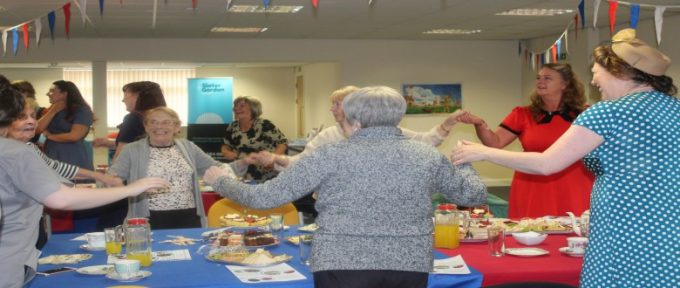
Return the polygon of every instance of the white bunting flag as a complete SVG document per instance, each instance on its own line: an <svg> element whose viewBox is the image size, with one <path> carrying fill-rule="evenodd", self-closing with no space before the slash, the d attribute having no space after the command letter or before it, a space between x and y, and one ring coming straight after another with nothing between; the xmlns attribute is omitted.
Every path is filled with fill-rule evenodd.
<svg viewBox="0 0 680 288"><path fill-rule="evenodd" d="M40 43L42 26L40 18L36 18L34 21L35 30L36 40L36 45L39 45Z"/></svg>
<svg viewBox="0 0 680 288"><path fill-rule="evenodd" d="M79 0L80 4L78 8L79 8L80 11L83 24L84 27L86 23L87 13L86 15L86 10L87 0Z"/></svg>
<svg viewBox="0 0 680 288"><path fill-rule="evenodd" d="M593 29L596 29L597 27L596 23L597 25L598 12L601 0L594 0L594 8L593 25Z"/></svg>
<svg viewBox="0 0 680 288"><path fill-rule="evenodd" d="M663 23L663 14L666 8L665 6L657 6L655 9L655 14L654 12L655 20L655 27L656 31L657 45L660 45L661 39L661 35Z"/></svg>
<svg viewBox="0 0 680 288"><path fill-rule="evenodd" d="M6 47L7 41L7 30L3 30L2 37L2 43L3 55L6 55L7 51Z"/></svg>

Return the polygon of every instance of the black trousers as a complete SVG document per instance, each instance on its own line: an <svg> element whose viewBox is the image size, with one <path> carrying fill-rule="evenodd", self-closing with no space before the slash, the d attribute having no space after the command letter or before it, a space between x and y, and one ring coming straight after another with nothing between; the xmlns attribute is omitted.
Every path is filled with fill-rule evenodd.
<svg viewBox="0 0 680 288"><path fill-rule="evenodd" d="M151 210L149 220L152 229L166 229L189 228L200 228L201 224L200 217L196 213L196 208L189 208L191 209L171 210L159 210L157 211Z"/></svg>
<svg viewBox="0 0 680 288"><path fill-rule="evenodd" d="M316 288L409 288L423 288L427 287L428 277L428 273L420 272L399 271L389 270L328 270L324 271L314 272L314 283Z"/></svg>

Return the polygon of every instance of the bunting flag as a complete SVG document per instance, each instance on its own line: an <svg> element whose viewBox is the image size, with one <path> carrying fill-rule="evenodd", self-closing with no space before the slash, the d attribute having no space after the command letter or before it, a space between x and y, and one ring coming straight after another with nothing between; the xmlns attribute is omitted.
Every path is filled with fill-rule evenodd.
<svg viewBox="0 0 680 288"><path fill-rule="evenodd" d="M585 9L584 0L581 0L578 6L579 16L581 19L581 27L584 28L585 28ZM578 27L578 25L575 26ZM576 29L578 29L577 27Z"/></svg>
<svg viewBox="0 0 680 288"><path fill-rule="evenodd" d="M569 30L565 31L564 42L565 50L565 54L569 54L568 36L568 31Z"/></svg>
<svg viewBox="0 0 680 288"><path fill-rule="evenodd" d="M312 0L313 9L314 7L315 9L318 8L318 0Z"/></svg>
<svg viewBox="0 0 680 288"><path fill-rule="evenodd" d="M35 32L36 38L36 45L39 45L40 43L42 26L40 18L36 18L34 21Z"/></svg>
<svg viewBox="0 0 680 288"><path fill-rule="evenodd" d="M23 39L23 43L26 50L27 52L29 48L29 29L28 22L27 22L22 25Z"/></svg>
<svg viewBox="0 0 680 288"><path fill-rule="evenodd" d="M70 26L71 10L70 12L71 3L69 2L63 6L63 8L65 19L65 31L67 38L70 38Z"/></svg>
<svg viewBox="0 0 680 288"><path fill-rule="evenodd" d="M640 5L636 4L634 4L630 6L630 27L633 29L637 29L638 22L639 18L640 9Z"/></svg>
<svg viewBox="0 0 680 288"><path fill-rule="evenodd" d="M86 23L86 10L87 0L79 0L79 4L78 7L80 11L82 20L83 27Z"/></svg>
<svg viewBox="0 0 680 288"><path fill-rule="evenodd" d="M601 0L594 0L594 5L593 24L593 29L596 29L597 25L598 13Z"/></svg>
<svg viewBox="0 0 680 288"><path fill-rule="evenodd" d="M656 31L657 45L660 45L661 39L661 35L663 23L663 14L666 9L666 7L662 6L657 6L654 13L655 19L655 27Z"/></svg>
<svg viewBox="0 0 680 288"><path fill-rule="evenodd" d="M557 61L557 55L558 57L557 49L557 45L555 44L551 47L552 63L558 62Z"/></svg>
<svg viewBox="0 0 680 288"><path fill-rule="evenodd" d="M99 4L100 16L103 16L104 8L104 0L99 0Z"/></svg>
<svg viewBox="0 0 680 288"><path fill-rule="evenodd" d="M575 14L574 16L575 30L574 28L575 35L576 40L578 36L578 26L579 14Z"/></svg>
<svg viewBox="0 0 680 288"><path fill-rule="evenodd" d="M7 51L6 47L8 34L7 36L7 30L3 30L2 37L2 42L3 56L6 56Z"/></svg>
<svg viewBox="0 0 680 288"><path fill-rule="evenodd" d="M562 56L561 49L561 39L563 38L561 38L557 40L556 45L557 49L556 53L559 59L561 59L561 54Z"/></svg>
<svg viewBox="0 0 680 288"><path fill-rule="evenodd" d="M192 8L195 10L197 7L197 0L192 0Z"/></svg>
<svg viewBox="0 0 680 288"><path fill-rule="evenodd" d="M54 41L54 31L56 18L56 14L55 11L52 11L48 13L48 21L50 32L50 36L53 41Z"/></svg>
<svg viewBox="0 0 680 288"><path fill-rule="evenodd" d="M18 33L18 29L16 27L12 29L13 36L13 54L16 56L18 48L18 37L19 37Z"/></svg>
<svg viewBox="0 0 680 288"><path fill-rule="evenodd" d="M614 30L616 19L616 14L618 7L618 1L609 1L609 22L610 32L610 36L614 34Z"/></svg>
<svg viewBox="0 0 680 288"><path fill-rule="evenodd" d="M232 5L232 0L226 0L226 9L228 12L231 7Z"/></svg>
<svg viewBox="0 0 680 288"><path fill-rule="evenodd" d="M373 0L369 0L368 3L369 6L373 4Z"/></svg>

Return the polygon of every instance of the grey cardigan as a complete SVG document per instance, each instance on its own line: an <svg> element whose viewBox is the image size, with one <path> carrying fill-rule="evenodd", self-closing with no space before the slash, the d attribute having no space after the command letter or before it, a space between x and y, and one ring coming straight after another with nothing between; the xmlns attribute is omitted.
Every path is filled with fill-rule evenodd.
<svg viewBox="0 0 680 288"><path fill-rule="evenodd" d="M252 208L270 208L295 200L315 190L319 196L316 205L319 215L316 221L320 228L314 233L312 257L312 271L332 270L387 270L428 272L432 270L433 254L432 193L440 192L458 205L471 206L483 203L486 199L486 188L470 165L455 166L430 145L405 139L397 127L371 127L358 130L347 141L323 146L307 156L272 180L259 185L247 185L223 176L212 186L220 194Z"/></svg>
<svg viewBox="0 0 680 288"><path fill-rule="evenodd" d="M115 160L109 171L121 178L129 182L135 181L142 178L147 177L147 170L150 152L148 138L144 138L124 146L120 154ZM208 226L198 181L205 171L212 166L218 166L223 165L205 153L197 146L193 143L185 139L175 139L175 144L184 158L194 170L193 181L194 198L196 206L197 215L201 217L201 222L204 228ZM128 217L149 217L148 200L145 192L135 197L129 197Z"/></svg>

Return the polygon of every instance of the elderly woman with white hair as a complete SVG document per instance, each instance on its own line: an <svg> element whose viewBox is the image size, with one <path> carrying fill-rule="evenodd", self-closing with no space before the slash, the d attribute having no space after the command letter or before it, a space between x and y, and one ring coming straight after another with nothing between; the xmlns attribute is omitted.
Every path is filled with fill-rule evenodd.
<svg viewBox="0 0 680 288"><path fill-rule="evenodd" d="M408 140L397 126L406 110L405 100L396 90L386 87L366 87L351 94L342 101L345 114L343 128L349 136L349 140L321 147L283 172L276 178L259 185L248 185L232 179L221 169L212 166L203 177L220 194L244 205L258 209L275 207L299 198L313 191L318 193L316 208L320 213L315 223L320 227L314 232L311 266L316 287L427 287L428 272L432 269L433 251L431 194L441 192L458 205L473 206L485 202L486 188L470 165L454 166L430 144Z"/></svg>

